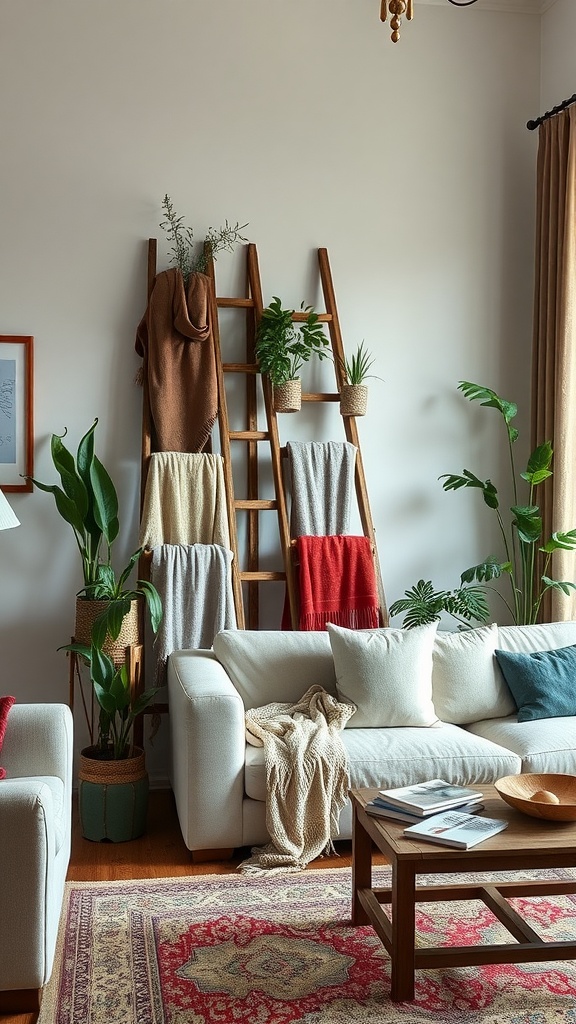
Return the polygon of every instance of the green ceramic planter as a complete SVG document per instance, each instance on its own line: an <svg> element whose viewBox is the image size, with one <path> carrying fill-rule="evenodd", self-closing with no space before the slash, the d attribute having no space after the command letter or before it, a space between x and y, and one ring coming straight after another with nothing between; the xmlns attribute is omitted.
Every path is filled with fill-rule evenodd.
<svg viewBox="0 0 576 1024"><path fill-rule="evenodd" d="M95 748L86 748L81 752L78 797L81 828L84 838L97 842L101 841L122 842L134 839L143 834L146 829L149 783L144 760L144 752L137 747L135 757L121 761L103 761L91 756Z"/></svg>

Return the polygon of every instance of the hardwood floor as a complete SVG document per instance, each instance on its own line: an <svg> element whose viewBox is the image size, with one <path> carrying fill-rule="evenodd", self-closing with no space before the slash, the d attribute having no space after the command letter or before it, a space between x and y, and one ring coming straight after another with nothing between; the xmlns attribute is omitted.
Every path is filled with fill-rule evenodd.
<svg viewBox="0 0 576 1024"><path fill-rule="evenodd" d="M216 861L197 864L192 862L191 856L182 839L172 793L167 790L155 790L150 793L147 831L141 838L125 843L94 843L83 838L80 831L77 812L74 807L71 858L67 877L69 881L94 881L118 879L176 877L185 875L231 873L248 854L248 849L236 851L233 859L226 861ZM343 867L351 865L351 843L343 841L337 844L338 856L329 856L314 862L314 867ZM0 1015L1 1024L36 1024L38 1014Z"/></svg>

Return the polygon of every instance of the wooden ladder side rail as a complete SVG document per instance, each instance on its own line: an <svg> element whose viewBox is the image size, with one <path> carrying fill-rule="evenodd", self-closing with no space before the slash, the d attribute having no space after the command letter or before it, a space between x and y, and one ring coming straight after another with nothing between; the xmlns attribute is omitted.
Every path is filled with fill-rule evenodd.
<svg viewBox="0 0 576 1024"><path fill-rule="evenodd" d="M343 417L346 439L356 446L357 452L355 463L355 484L360 518L364 535L370 539L373 554L379 601L379 615L380 625L387 626L389 621L375 536L375 530L371 513L357 426L355 417ZM345 381L344 360L344 350L337 309L334 287L326 248L319 248L318 255L320 274L326 309L329 315L328 324L338 391L340 392Z"/></svg>
<svg viewBox="0 0 576 1024"><path fill-rule="evenodd" d="M240 575L238 536L234 500L234 486L232 468L230 441L230 429L228 416L220 340L219 323L213 259L209 256L207 269L210 281L209 296L209 315L216 369L218 397L218 421L225 491L225 497L231 549L233 553L232 566L232 588L238 629L245 629L244 605Z"/></svg>
<svg viewBox="0 0 576 1024"><path fill-rule="evenodd" d="M282 559L285 573L286 589L292 627L296 630L298 621L298 601L292 556L290 530L285 493L277 418L273 405L272 388L268 374L263 374L261 377L268 434L269 438L273 479L277 505L278 526ZM255 319L258 326L264 308L256 246L251 243L248 247L248 259L249 275L255 306Z"/></svg>

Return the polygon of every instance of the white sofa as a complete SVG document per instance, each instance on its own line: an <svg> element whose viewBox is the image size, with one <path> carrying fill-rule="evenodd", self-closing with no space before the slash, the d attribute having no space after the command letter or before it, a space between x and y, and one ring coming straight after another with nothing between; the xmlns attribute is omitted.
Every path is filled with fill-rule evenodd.
<svg viewBox="0 0 576 1024"><path fill-rule="evenodd" d="M216 636L212 650L175 651L169 658L168 676L171 740L171 780L184 841L197 860L209 853L267 842L265 818L265 775L262 749L245 743L244 711L276 701L295 702L312 684L320 684L335 697L354 699L345 689L357 683L338 654L332 633L224 631ZM489 626L460 633L438 633L431 638L432 650L428 696L421 688L418 697L423 707L432 707L433 715L417 725L382 726L377 706L368 712L368 724L357 727L360 711L351 718L342 734L348 755L351 787L405 785L437 776L457 784L490 783L503 776L523 772L576 773L576 717L566 716L519 722L516 704L500 670L494 650L524 653L555 650L576 644L576 621L532 626ZM404 707L415 674L409 658L395 703ZM340 839L351 836L351 814L349 804L340 816ZM406 637L412 630L378 631L377 641ZM340 631L340 639L350 633L353 647L374 631ZM384 673L376 685L386 688L388 676Z"/></svg>
<svg viewBox="0 0 576 1024"><path fill-rule="evenodd" d="M15 704L10 709L0 760L7 774L0 784L0 985L0 1013L21 1013L38 1008L42 988L51 975L71 843L73 730L71 710L64 704Z"/></svg>

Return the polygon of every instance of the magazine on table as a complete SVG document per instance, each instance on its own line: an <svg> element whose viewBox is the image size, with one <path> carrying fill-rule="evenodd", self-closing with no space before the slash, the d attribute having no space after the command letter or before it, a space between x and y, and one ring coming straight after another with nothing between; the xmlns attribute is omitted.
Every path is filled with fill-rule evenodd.
<svg viewBox="0 0 576 1024"><path fill-rule="evenodd" d="M425 818L438 813L437 811L430 811L422 814L418 814L392 805L377 797L366 805L365 809L367 813L373 816L410 824L420 822ZM484 804L478 795L474 800L469 800L459 805L457 809L471 814L476 813L484 809Z"/></svg>
<svg viewBox="0 0 576 1024"><path fill-rule="evenodd" d="M487 818L472 814L463 813L459 811L448 811L443 813L434 815L404 829L403 834L406 838L417 838L436 843L462 849L468 849L490 838L506 828L509 822L499 819Z"/></svg>
<svg viewBox="0 0 576 1024"><path fill-rule="evenodd" d="M378 791L380 798L390 805L421 815L429 814L435 811L447 810L469 801L481 798L483 794L472 788L454 785L440 779L434 779L429 781L410 786Z"/></svg>

